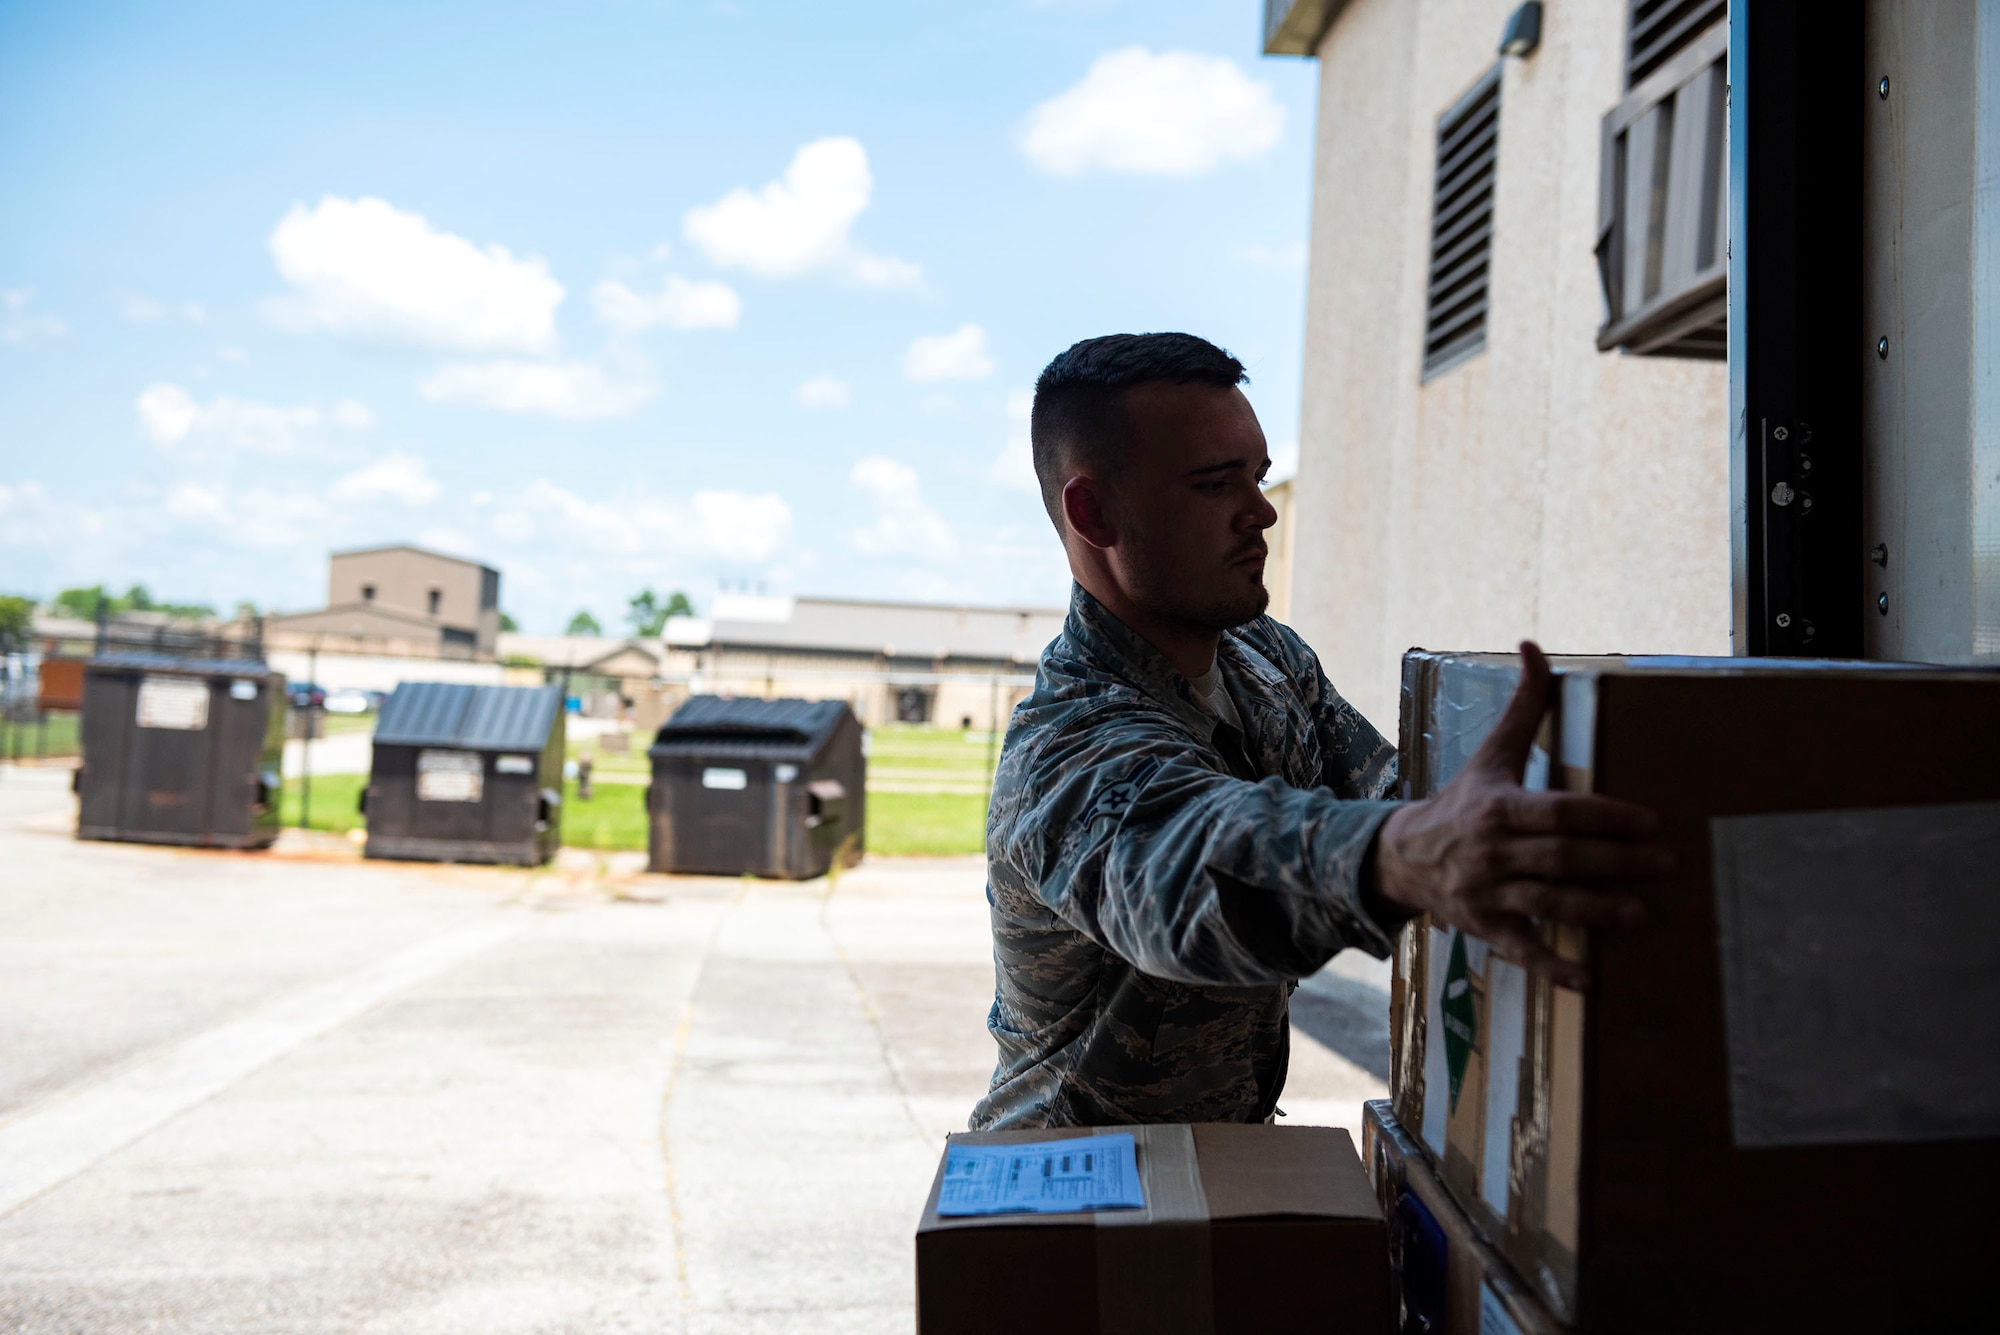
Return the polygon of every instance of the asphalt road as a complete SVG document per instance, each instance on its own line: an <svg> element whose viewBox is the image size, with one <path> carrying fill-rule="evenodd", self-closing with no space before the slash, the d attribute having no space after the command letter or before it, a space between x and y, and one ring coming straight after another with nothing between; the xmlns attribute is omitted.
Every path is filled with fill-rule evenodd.
<svg viewBox="0 0 2000 1335"><path fill-rule="evenodd" d="M912 1328L912 1231L946 1131L961 1127L993 1060L982 1025L992 983L978 860L882 860L844 874L835 886L641 876L629 860L572 853L542 872L359 862L341 841L290 836L273 854L221 854L74 841L66 772L0 768L0 1330L12 1332L467 1332L902 1332ZM1282 1102L1291 1120L1357 1125L1360 1099L1379 1095L1386 1031L1380 966L1345 959L1301 989L1292 1078Z"/></svg>

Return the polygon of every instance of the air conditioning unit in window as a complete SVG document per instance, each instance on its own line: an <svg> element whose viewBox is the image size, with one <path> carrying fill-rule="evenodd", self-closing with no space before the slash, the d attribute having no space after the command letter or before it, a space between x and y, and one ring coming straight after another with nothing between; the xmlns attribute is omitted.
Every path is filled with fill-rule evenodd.
<svg viewBox="0 0 2000 1335"><path fill-rule="evenodd" d="M1596 341L1601 350L1621 349L1634 354L1721 360L1726 357L1727 67L1728 30L1722 2L1634 0L1628 95L1603 120L1598 261L1607 316ZM1647 41L1653 15L1674 19L1677 30Z"/></svg>

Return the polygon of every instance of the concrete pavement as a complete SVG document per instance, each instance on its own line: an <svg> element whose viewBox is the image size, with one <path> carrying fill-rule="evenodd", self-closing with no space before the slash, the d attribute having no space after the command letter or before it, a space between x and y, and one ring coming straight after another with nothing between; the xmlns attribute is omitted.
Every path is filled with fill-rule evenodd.
<svg viewBox="0 0 2000 1335"><path fill-rule="evenodd" d="M273 855L214 854L73 841L66 773L0 769L0 1329L25 1332L873 1332L911 1329L912 1230L945 1131L959 1127L991 1070L983 1019L992 988L978 860L886 860L806 885L645 876L619 860L572 856L541 872L358 862L341 841L289 837ZM1363 1022L1326 1027L1354 1061L1300 1032L1285 1107L1294 1119L1356 1123L1359 1098L1379 1094Z"/></svg>

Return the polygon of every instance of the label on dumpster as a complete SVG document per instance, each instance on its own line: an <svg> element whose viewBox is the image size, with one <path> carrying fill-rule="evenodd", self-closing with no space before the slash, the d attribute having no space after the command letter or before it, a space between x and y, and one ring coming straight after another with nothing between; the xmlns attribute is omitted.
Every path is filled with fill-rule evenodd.
<svg viewBox="0 0 2000 1335"><path fill-rule="evenodd" d="M178 730L200 730L205 728L208 719L209 691L205 682L170 676L148 676L142 679L137 699L136 721L139 727Z"/></svg>
<svg viewBox="0 0 2000 1335"><path fill-rule="evenodd" d="M463 751L423 750L418 753L416 795L420 801L478 802L483 793L483 764L479 754Z"/></svg>
<svg viewBox="0 0 2000 1335"><path fill-rule="evenodd" d="M938 1206L940 1217L1017 1213L1057 1214L1145 1208L1145 1200L1137 1169L1134 1137L1128 1132L1026 1144L982 1145L953 1143L948 1147Z"/></svg>

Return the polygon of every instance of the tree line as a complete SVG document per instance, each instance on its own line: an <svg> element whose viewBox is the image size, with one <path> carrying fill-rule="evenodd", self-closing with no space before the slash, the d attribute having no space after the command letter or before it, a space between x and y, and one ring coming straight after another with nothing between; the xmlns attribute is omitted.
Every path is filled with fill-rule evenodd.
<svg viewBox="0 0 2000 1335"><path fill-rule="evenodd" d="M695 608L685 592L674 591L662 598L649 587L628 599L625 619L635 638L655 638L661 634L669 617L695 615ZM604 633L602 625L588 609L580 609L570 619L565 630L566 635L599 636Z"/></svg>

